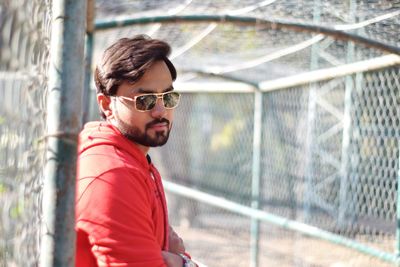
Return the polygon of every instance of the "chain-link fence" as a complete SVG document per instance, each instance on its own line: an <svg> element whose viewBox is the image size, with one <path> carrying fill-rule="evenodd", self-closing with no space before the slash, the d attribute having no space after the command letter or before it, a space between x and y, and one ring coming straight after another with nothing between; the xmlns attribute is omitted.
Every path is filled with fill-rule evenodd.
<svg viewBox="0 0 400 267"><path fill-rule="evenodd" d="M47 86L47 73L49 50L51 5L49 1L19 1L2 1L0 8L0 96L1 101L0 110L0 230L0 266L37 266L39 254L41 205L41 188L43 179L44 154L45 150L44 143L41 138L45 132L45 94Z"/></svg>
<svg viewBox="0 0 400 267"><path fill-rule="evenodd" d="M393 266L390 261L395 258L397 221L397 180L399 176L400 123L399 58L388 58L388 52L399 53L400 5L398 1L348 0L344 1L298 0L195 1L129 1L114 1L96 1L96 26L93 55L96 61L105 47L119 38L141 33L168 41L173 49L172 59L180 72L176 86L184 95L176 114L173 133L166 147L153 150L151 154L165 179L249 207L295 222L300 222L332 234L340 244L342 239L359 244L364 254L332 242L304 235L302 229L295 231L282 224L256 220L237 212L170 192L168 196L171 221L185 240L188 249L195 258L209 266L254 266L255 254L260 266ZM41 208L46 126L45 113L51 20L51 1L4 1L0 5L0 91L2 104L0 108L0 266L36 266L39 255ZM370 251L380 251L391 259L385 261ZM97 119L97 109L92 102L91 117Z"/></svg>
<svg viewBox="0 0 400 267"><path fill-rule="evenodd" d="M348 76L305 86L263 93L260 189L259 204L260 209L269 213L314 226L388 253L395 254L397 182L399 170L400 121L399 67ZM202 94L198 93L184 94L182 104L177 111L172 138L158 158L163 173L169 180L249 206L254 199L252 195L252 146L254 123L254 95L247 93ZM199 259L210 266L226 266L234 263L238 266L250 266L250 219L197 201L188 201L179 196L169 195L170 219L181 231L189 236L188 246ZM260 266L390 266L390 263L296 233L265 222L261 224L259 258Z"/></svg>
<svg viewBox="0 0 400 267"><path fill-rule="evenodd" d="M257 257L260 266L391 266L390 260L386 261L376 256L376 251L389 254L395 259L396 247L397 181L399 170L399 67L380 67L375 71L356 71L350 67L350 75L337 74L342 71L331 67L369 60L372 64L386 53L371 47L306 31L294 32L288 29L259 24L193 23L187 21L176 24L161 24L155 29L153 24L119 29L119 33L128 34L147 32L153 36L170 41L176 47L172 57L180 69L182 82L176 87L185 93L182 103L177 111L172 138L160 154L153 152L164 176L169 180L247 206L255 205L262 211L324 230L346 240L354 241L353 248L360 244L360 249L353 250L325 241L287 230L284 226L262 221L258 234L259 246ZM170 217L186 239L189 250L202 262L210 266L254 266L252 260L254 232L250 218L207 204L203 201L180 196L169 193ZM258 9L257 14L264 18L278 19L290 17L290 21L326 25L330 23L352 25L355 34L379 41L384 34L388 44L398 46L399 40L391 34L392 28L388 24L398 24L398 15L375 24L371 21L386 13L398 12L399 4L382 2L367 6L360 2L334 2L305 1L301 6L275 0L266 10ZM237 90L230 87L232 80L246 83L262 90L261 129L258 190L254 190L255 161L254 150L257 93L231 93ZM315 74L306 72L325 69L328 74L312 83ZM300 72L311 81L290 85ZM195 84L196 89L184 88ZM370 32L381 32L374 37ZM114 31L108 30L108 38Z"/></svg>

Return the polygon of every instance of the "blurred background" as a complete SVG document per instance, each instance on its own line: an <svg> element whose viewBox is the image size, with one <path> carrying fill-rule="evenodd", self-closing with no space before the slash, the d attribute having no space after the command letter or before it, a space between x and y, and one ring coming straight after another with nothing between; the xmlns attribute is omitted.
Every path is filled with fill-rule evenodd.
<svg viewBox="0 0 400 267"><path fill-rule="evenodd" d="M186 247L194 258L206 266L396 266L400 249L399 231L398 190L400 147L400 1L382 0L271 0L267 1L185 0L110 1L98 0L94 2L94 28L88 31L86 57L93 59L88 66L89 74L106 47L119 38L142 34L167 41L172 47L171 59L179 71L175 87L183 96L175 116L174 126L169 142L162 148L152 149L150 153L165 181L171 223L185 241ZM46 116L52 110L46 109L51 46L52 0L0 0L0 266L37 266L40 252L43 184L46 146ZM83 98L83 121L99 119L93 82L87 84Z"/></svg>

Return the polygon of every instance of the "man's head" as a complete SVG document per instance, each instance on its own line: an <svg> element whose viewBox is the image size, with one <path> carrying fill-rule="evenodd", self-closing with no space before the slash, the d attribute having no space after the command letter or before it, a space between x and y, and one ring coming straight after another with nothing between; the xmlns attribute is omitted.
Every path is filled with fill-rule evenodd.
<svg viewBox="0 0 400 267"><path fill-rule="evenodd" d="M103 117L114 125L129 139L144 147L164 145L167 141L173 120L173 109L179 101L179 95L173 92L172 82L176 79L176 69L167 57L170 52L170 46L164 42L141 35L130 39L126 38L121 39L105 50L102 60L95 69L95 81L97 89L97 100ZM167 94L164 92L172 92Z"/></svg>

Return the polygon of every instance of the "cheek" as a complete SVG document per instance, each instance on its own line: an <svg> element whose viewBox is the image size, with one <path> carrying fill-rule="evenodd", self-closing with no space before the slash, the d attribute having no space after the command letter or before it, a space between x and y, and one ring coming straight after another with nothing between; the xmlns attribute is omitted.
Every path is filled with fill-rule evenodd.
<svg viewBox="0 0 400 267"><path fill-rule="evenodd" d="M172 125L172 123L174 118L174 110L168 110L167 114L166 115L166 119L168 119Z"/></svg>
<svg viewBox="0 0 400 267"><path fill-rule="evenodd" d="M134 113L136 114L131 114L129 118L130 123L135 126L141 129L144 129L147 123L149 123L151 120L151 118L150 118L144 114L138 113L140 114Z"/></svg>
<svg viewBox="0 0 400 267"><path fill-rule="evenodd" d="M118 111L119 119L123 120L126 123L139 128L145 128L142 125L146 124L146 113L142 113L135 110L134 107L124 106L126 105L122 105L118 107Z"/></svg>
<svg viewBox="0 0 400 267"><path fill-rule="evenodd" d="M133 113L133 109L135 108L128 105L122 104L124 103L117 102L115 106L114 107L116 110L119 116L125 118L130 115L129 114Z"/></svg>

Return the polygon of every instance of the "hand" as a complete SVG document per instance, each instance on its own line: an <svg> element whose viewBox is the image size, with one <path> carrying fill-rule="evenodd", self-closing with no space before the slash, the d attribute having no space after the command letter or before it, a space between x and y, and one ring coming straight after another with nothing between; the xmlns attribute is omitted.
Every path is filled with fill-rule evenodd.
<svg viewBox="0 0 400 267"><path fill-rule="evenodd" d="M162 256L164 260L165 264L166 262L167 267L182 267L183 265L183 259L178 255L170 252L164 251L162 251Z"/></svg>
<svg viewBox="0 0 400 267"><path fill-rule="evenodd" d="M186 252L185 251L185 247L183 241L173 229L170 225L169 227L169 250L167 251L177 254Z"/></svg>

